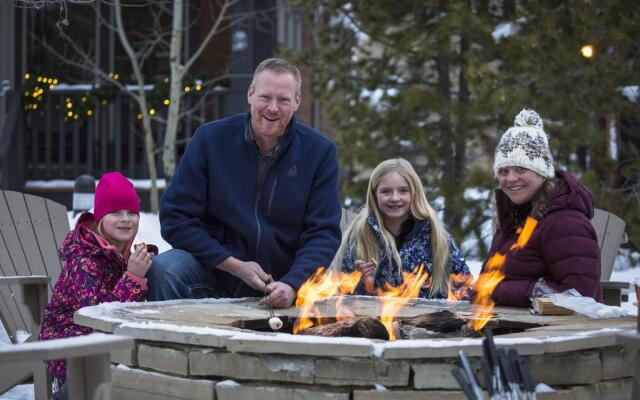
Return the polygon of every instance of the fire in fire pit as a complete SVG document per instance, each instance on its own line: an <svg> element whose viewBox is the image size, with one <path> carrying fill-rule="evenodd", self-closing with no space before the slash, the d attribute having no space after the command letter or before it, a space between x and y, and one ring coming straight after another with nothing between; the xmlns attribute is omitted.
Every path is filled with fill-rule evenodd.
<svg viewBox="0 0 640 400"><path fill-rule="evenodd" d="M382 321L384 300L377 297L365 296L339 296L324 299L315 304L317 314L322 316L318 319L310 318L310 327L298 331L297 334L330 337L362 337L371 339L390 340L471 337L480 337L482 333L471 328L475 313L468 302L454 302L439 300L430 301L415 299L407 299L407 307L399 311L392 322L393 339ZM491 320L485 325L497 334L503 334L519 332L542 325L533 323L500 318ZM268 319L241 319L234 325L240 328L269 332ZM292 334L300 324L298 318L292 316L280 315L284 325L279 332ZM350 311L350 316L346 317L336 310L337 304Z"/></svg>
<svg viewBox="0 0 640 400"><path fill-rule="evenodd" d="M502 270L507 256L497 252L487 263L484 271L473 284L468 277L452 275L449 280L455 286L449 288L448 300L458 300L471 297L471 288L473 288L475 309L473 318L464 319L445 311L439 314L430 314L422 316L429 327L424 327L414 321L403 320L398 318L399 311L419 295L421 288L430 286L429 276L423 265L418 265L411 273L403 272L403 282L396 287L386 284L384 288L376 288L376 295L380 299L381 307L380 313L374 317L366 318L356 317L355 313L343 304L343 296L352 294L361 283L362 273L358 271L346 273L320 268L299 288L297 295L296 306L300 311L298 318L294 322L292 334L313 334L325 336L359 336L392 340L399 338L438 337L431 328L431 320L447 321L444 326L458 326L453 331L466 332L470 330L479 332L492 320L494 304L491 295L496 286L504 277ZM537 225L537 221L529 216L519 234L517 242L511 247L511 251L517 251L525 246ZM330 297L336 297L333 320L327 322L329 316L320 311L316 304ZM461 329L466 322L469 329ZM382 327L386 330L386 335L382 331Z"/></svg>

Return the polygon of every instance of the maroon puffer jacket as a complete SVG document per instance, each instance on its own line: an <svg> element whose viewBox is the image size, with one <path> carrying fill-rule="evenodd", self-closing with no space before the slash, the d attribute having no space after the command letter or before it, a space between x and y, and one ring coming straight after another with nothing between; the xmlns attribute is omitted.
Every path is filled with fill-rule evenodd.
<svg viewBox="0 0 640 400"><path fill-rule="evenodd" d="M547 207L544 217L539 223L526 246L520 250L510 251L510 248L517 238L516 229L524 224L530 206L515 207L501 190L496 190L496 202L500 227L494 235L489 255L494 255L497 251L507 255L503 271L506 277L496 287L492 296L498 306L529 307L529 296L538 278L544 278L551 287L559 292L574 288L583 295L602 302L602 296L600 282L600 252L595 231L589 221L593 216L593 206L591 193L570 173L563 171L556 171L556 190L547 203Z"/></svg>

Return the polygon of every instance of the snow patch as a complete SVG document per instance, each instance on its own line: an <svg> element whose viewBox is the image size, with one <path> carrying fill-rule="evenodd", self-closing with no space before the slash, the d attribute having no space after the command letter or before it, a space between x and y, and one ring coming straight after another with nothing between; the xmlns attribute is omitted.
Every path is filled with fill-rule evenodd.
<svg viewBox="0 0 640 400"><path fill-rule="evenodd" d="M219 381L216 385L216 386L235 387L240 387L241 385L235 381L231 380L225 380L220 382Z"/></svg>
<svg viewBox="0 0 640 400"><path fill-rule="evenodd" d="M142 310L136 310L132 311L133 314L137 314L141 315L148 314L160 314L160 310L150 309L146 309Z"/></svg>
<svg viewBox="0 0 640 400"><path fill-rule="evenodd" d="M383 343L373 343L373 345L372 356L379 359L383 357L385 346L385 344Z"/></svg>
<svg viewBox="0 0 640 400"><path fill-rule="evenodd" d="M379 392L386 392L390 391L383 385L379 384L376 383L374 386L374 391Z"/></svg>
<svg viewBox="0 0 640 400"><path fill-rule="evenodd" d="M630 101L634 103L638 100L638 98L640 95L640 86L636 85L632 86L628 86L620 87L619 90L622 94L625 97Z"/></svg>
<svg viewBox="0 0 640 400"><path fill-rule="evenodd" d="M32 336L31 333L22 330L18 330L16 333L16 343L24 343Z"/></svg>
<svg viewBox="0 0 640 400"><path fill-rule="evenodd" d="M498 24L494 29L492 33L492 36L495 42L497 43L504 38L514 36L519 32L521 28L521 24L525 22L526 18L522 17L513 22L506 22Z"/></svg>
<svg viewBox="0 0 640 400"><path fill-rule="evenodd" d="M74 189L75 180L54 179L54 180L27 180L24 185L25 189ZM151 180L147 179L128 179L136 189L151 189ZM165 179L156 179L156 186L160 189L166 188L166 183ZM97 185L99 178L96 178L95 184Z"/></svg>

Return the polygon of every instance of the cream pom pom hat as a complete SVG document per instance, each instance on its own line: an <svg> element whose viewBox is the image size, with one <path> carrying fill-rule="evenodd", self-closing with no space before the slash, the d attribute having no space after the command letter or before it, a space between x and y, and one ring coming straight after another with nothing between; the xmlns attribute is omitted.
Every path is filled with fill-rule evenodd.
<svg viewBox="0 0 640 400"><path fill-rule="evenodd" d="M543 124L539 115L534 110L524 109L514 118L514 126L508 129L502 136L496 149L493 169L496 177L500 168L511 166L517 166L527 168L546 178L553 178L555 174L553 163L553 157L549 148L548 138L543 129Z"/></svg>

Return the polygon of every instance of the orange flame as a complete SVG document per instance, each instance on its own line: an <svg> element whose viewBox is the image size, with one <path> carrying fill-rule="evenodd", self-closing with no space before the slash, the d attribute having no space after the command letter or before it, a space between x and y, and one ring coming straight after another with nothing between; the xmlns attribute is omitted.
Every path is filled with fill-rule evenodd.
<svg viewBox="0 0 640 400"><path fill-rule="evenodd" d="M403 272L403 282L394 288L387 283L384 289L378 289L377 293L381 300L382 304L382 308L380 314L380 320L385 327L388 333L390 341L396 340L396 336L393 324L396 317L400 309L406 305L410 299L418 297L420 290L427 280L428 274L424 269L424 265L418 265L411 273Z"/></svg>
<svg viewBox="0 0 640 400"><path fill-rule="evenodd" d="M488 260L486 264L485 272L480 275L474 284L473 288L476 293L474 304L478 305L475 312L474 319L469 321L469 326L473 329L477 331L481 330L492 317L493 315L492 311L494 307L495 303L490 297L497 285L505 277L502 272L502 268L506 260L506 256L498 252Z"/></svg>
<svg viewBox="0 0 640 400"><path fill-rule="evenodd" d="M295 334L314 325L313 318L316 318L320 324L322 316L315 305L319 301L337 294L343 295L353 293L362 276L361 271L356 271L349 273L336 272L332 270L325 271L325 267L320 267L316 271L299 289L297 295L296 306L300 311L299 317L294 325L293 332ZM340 297L335 305L339 308L337 314L341 317L347 317L352 312L343 310L342 301Z"/></svg>
<svg viewBox="0 0 640 400"><path fill-rule="evenodd" d="M477 306L473 320L469 321L469 326L473 329L477 331L481 330L493 316L493 309L496 303L491 299L491 295L500 281L502 281L505 277L502 270L506 261L506 256L497 251L487 262L485 268L485 272L480 274L473 286L476 296L474 302ZM527 217L523 228L518 230L518 236L517 240L510 248L513 252L525 247L537 226L538 221L531 217Z"/></svg>
<svg viewBox="0 0 640 400"><path fill-rule="evenodd" d="M538 222L537 220L531 217L527 217L524 226L520 232L516 243L513 244L510 249L513 250L518 250L524 247L529 240L534 231L537 226Z"/></svg>
<svg viewBox="0 0 640 400"><path fill-rule="evenodd" d="M448 300L452 300L456 301L463 300L468 300L471 294L469 293L473 283L473 279L472 275L459 273L460 274L450 274L449 279Z"/></svg>
<svg viewBox="0 0 640 400"><path fill-rule="evenodd" d="M322 315L316 304L318 302L329 297L339 295L336 301L336 319L341 320L353 317L354 313L342 304L344 295L352 294L362 278L362 274L359 270L349 273L336 272L332 270L326 270L321 267L299 288L297 295L296 306L300 312L292 333L296 334L313 326L315 320L318 324L322 324ZM411 273L403 272L403 282L395 288L387 284L384 289L377 289L376 293L381 299L380 320L389 333L389 340L395 340L396 336L393 327L394 321L400 309L412 299L418 297L420 290L428 279L428 273L424 271L424 267L420 265L414 269Z"/></svg>

